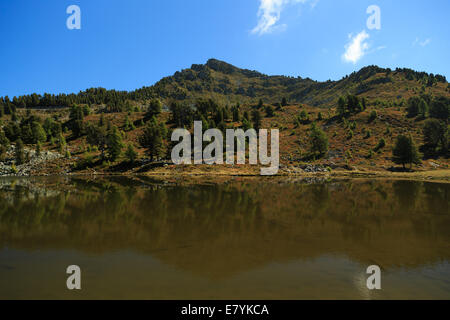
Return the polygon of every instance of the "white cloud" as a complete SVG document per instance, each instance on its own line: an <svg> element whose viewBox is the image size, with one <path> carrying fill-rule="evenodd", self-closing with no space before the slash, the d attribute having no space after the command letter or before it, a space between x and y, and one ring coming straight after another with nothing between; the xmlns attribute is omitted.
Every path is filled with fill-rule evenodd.
<svg viewBox="0 0 450 320"><path fill-rule="evenodd" d="M311 2L311 8L314 8L319 0L259 0L260 4L258 12L258 21L257 25L251 32L254 34L258 34L260 35L273 32L275 30L285 29L287 25L277 25L280 19L281 13L285 7L289 4L302 3Z"/></svg>
<svg viewBox="0 0 450 320"><path fill-rule="evenodd" d="M431 43L431 39L429 38L426 39L422 41L418 38L416 38L412 45L414 46L419 45L423 47L424 47Z"/></svg>
<svg viewBox="0 0 450 320"><path fill-rule="evenodd" d="M342 57L344 61L349 62L356 64L367 52L369 48L369 44L365 41L370 37L368 33L364 30L353 37L350 33L349 38L350 39L349 43L345 46L346 50Z"/></svg>

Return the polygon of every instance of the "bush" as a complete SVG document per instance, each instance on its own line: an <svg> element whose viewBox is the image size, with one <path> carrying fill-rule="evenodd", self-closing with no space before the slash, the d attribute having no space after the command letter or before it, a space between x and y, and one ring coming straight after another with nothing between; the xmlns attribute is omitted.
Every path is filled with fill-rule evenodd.
<svg viewBox="0 0 450 320"><path fill-rule="evenodd" d="M274 116L275 114L274 115L274 110L272 106L268 105L270 106L267 106L265 110L266 112L266 117L269 117L270 118Z"/></svg>
<svg viewBox="0 0 450 320"><path fill-rule="evenodd" d="M374 149L375 152L377 152L386 146L386 143L384 138L381 138L378 143L376 147Z"/></svg>
<svg viewBox="0 0 450 320"><path fill-rule="evenodd" d="M92 168L94 165L94 158L93 156L89 156L85 158L80 160L75 164L74 169L77 170L83 170L87 168Z"/></svg>
<svg viewBox="0 0 450 320"><path fill-rule="evenodd" d="M376 120L378 116L377 111L374 110L372 111L371 112L368 119L368 123L370 123Z"/></svg>
<svg viewBox="0 0 450 320"><path fill-rule="evenodd" d="M354 137L354 132L350 129L348 132L347 138L350 140Z"/></svg>
<svg viewBox="0 0 450 320"><path fill-rule="evenodd" d="M308 113L304 110L302 110L297 118L298 122L302 124L306 124L310 123L310 119Z"/></svg>

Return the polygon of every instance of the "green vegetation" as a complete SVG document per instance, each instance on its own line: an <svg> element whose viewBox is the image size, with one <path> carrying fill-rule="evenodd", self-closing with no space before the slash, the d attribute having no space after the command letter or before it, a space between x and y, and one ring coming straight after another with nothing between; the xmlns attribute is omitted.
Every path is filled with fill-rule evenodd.
<svg viewBox="0 0 450 320"><path fill-rule="evenodd" d="M378 143L374 149L375 152L377 152L382 149L386 146L386 142L384 138L380 138L379 142Z"/></svg>
<svg viewBox="0 0 450 320"><path fill-rule="evenodd" d="M423 148L427 156L433 156L441 154L446 155L448 151L449 147L449 137L448 126L443 122L436 119L430 119L425 122L423 130L424 146Z"/></svg>
<svg viewBox="0 0 450 320"><path fill-rule="evenodd" d="M162 104L160 100L158 99L152 99L150 102L145 118L148 119L152 119L150 118L156 117L161 113L162 109Z"/></svg>
<svg viewBox="0 0 450 320"><path fill-rule="evenodd" d="M128 161L129 162L133 164L134 164L138 156L138 154L135 150L132 144L128 144L127 149L125 153L125 156Z"/></svg>
<svg viewBox="0 0 450 320"><path fill-rule="evenodd" d="M449 154L449 132L450 98L445 77L420 73L407 69L388 70L372 66L364 68L338 81L318 82L308 79L264 75L254 71L244 70L213 59L204 65L196 65L163 79L153 86L130 92L109 91L104 89L91 89L72 95L32 95L12 98L0 97L0 160L5 159L10 146L21 141L22 149L21 163L26 162L31 149L38 154L45 150L57 150L62 155L69 155L71 150L80 160L80 167L91 167L103 163L107 165L117 161L135 162L144 149L153 161L165 157L171 146L167 128L185 128L192 131L193 121L202 121L203 129L218 128L223 131L229 128L278 128L286 140L280 151L285 158L296 163L296 150L310 143L311 160L322 158L329 149L352 150L352 158L342 152L335 156L337 162L348 161L356 166L368 164L366 158L375 158L374 153L379 153L372 163L385 167L385 160L389 159L387 144L391 145L398 135L411 133L411 141L424 141L420 148L426 159L443 159L438 165L446 167ZM312 121L316 121L322 125L314 124L309 128ZM331 139L329 145L327 134Z"/></svg>
<svg viewBox="0 0 450 320"><path fill-rule="evenodd" d="M253 110L252 113L252 121L254 129L258 131L261 127L262 123L262 119L261 114L259 110Z"/></svg>
<svg viewBox="0 0 450 320"><path fill-rule="evenodd" d="M15 160L17 165L21 165L21 164L25 163L24 145L21 139L19 139L16 141L15 152Z"/></svg>
<svg viewBox="0 0 450 320"><path fill-rule="evenodd" d="M311 124L311 130L309 138L310 140L310 150L311 154L315 157L321 158L321 157L325 156L328 151L328 139L324 131L317 127L316 123Z"/></svg>
<svg viewBox="0 0 450 320"><path fill-rule="evenodd" d="M152 160L156 159L164 155L164 140L167 135L167 130L163 123L157 123L155 119L152 119L147 125L139 139L141 146L147 149L147 152Z"/></svg>
<svg viewBox="0 0 450 320"><path fill-rule="evenodd" d="M108 154L108 159L113 162L119 157L122 151L123 147L122 138L118 131L119 130L115 127L111 127L113 128L107 133L106 140L106 146Z"/></svg>
<svg viewBox="0 0 450 320"><path fill-rule="evenodd" d="M371 123L377 119L378 115L377 111L374 110L372 111L371 112L368 119L368 123Z"/></svg>
<svg viewBox="0 0 450 320"><path fill-rule="evenodd" d="M419 154L412 138L402 135L397 137L393 151L393 162L402 165L404 169L406 164L419 164L421 163Z"/></svg>

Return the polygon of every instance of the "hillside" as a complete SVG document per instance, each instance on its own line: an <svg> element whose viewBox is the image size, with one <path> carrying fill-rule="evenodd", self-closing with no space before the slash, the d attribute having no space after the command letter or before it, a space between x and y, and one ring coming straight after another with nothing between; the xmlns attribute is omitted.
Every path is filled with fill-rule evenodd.
<svg viewBox="0 0 450 320"><path fill-rule="evenodd" d="M212 99L221 103L256 103L260 98L266 103L277 103L284 97L291 103L302 103L317 107L327 108L336 106L337 100L340 96L347 94L353 94L373 99L396 101L420 93L425 90L435 95L450 95L450 87L445 77L412 70L399 68L395 70L385 69L375 66L368 66L337 81L318 82L308 78L279 76L270 76L254 71L239 68L222 61L211 59L204 65L194 64L190 68L179 71L172 75L162 79L152 86L144 87L131 92L91 88L76 94L62 94L46 93L42 95L34 93L29 95L17 97L0 97L0 104L13 106L17 108L36 108L69 107L74 104L108 105L113 111L126 107L127 101L142 103L156 97L167 103L173 100L194 103L199 99Z"/></svg>
<svg viewBox="0 0 450 320"><path fill-rule="evenodd" d="M348 93L365 96L370 99L395 100L406 98L420 91L423 85L427 86L435 94L448 94L450 90L445 77L406 69L398 69L394 71L373 66L366 67L338 81L317 82L310 79L297 78L282 76L268 76L258 72L239 68L218 60L211 59L204 65L193 65L189 68L176 73L172 76L164 78L151 87L145 87L130 94L137 98L149 99L155 97L167 99L195 101L200 98L209 98L226 103L250 103L262 98L265 103L277 103L284 97L291 103L304 103L312 106L325 108L335 106L339 97Z"/></svg>
<svg viewBox="0 0 450 320"><path fill-rule="evenodd" d="M212 168L207 166L176 168L171 165L160 168L151 161L152 155L149 148L143 146L141 137L150 124L149 103L158 99L162 102L162 110L155 113L155 121L170 130L182 126L189 128L193 121L202 118L212 126L224 129L245 126L244 116L253 123L253 113L257 111L261 117L261 128L278 128L280 132L280 157L283 173L303 173L319 171L375 171L390 172L398 168L392 161L392 149L399 135L410 136L421 152L422 163L414 168L418 171L447 169L450 163L448 159L448 125L450 105L450 87L445 77L406 69L389 70L373 66L366 67L338 81L319 82L308 79L265 75L255 71L241 69L221 61L211 59L204 65L194 65L161 80L154 85L131 92L121 92L97 88L70 95L34 95L0 99L1 135L7 138L0 156L0 174L20 174L24 172L34 174L102 172L106 173L185 172L211 174L213 169L216 173L252 174L258 171L249 166L230 168L219 166ZM430 152L423 131L426 122L437 117L445 133L440 134L447 139ZM329 143L329 151L319 157L310 154L310 135L313 121L325 134ZM14 169L16 139L21 139L25 144L25 153L29 152L30 163L34 163L34 168L29 168L26 163ZM63 157L44 161L32 158L38 142L42 151L59 152ZM111 135L122 142L121 153L110 159L107 141ZM347 102L356 99L356 108L339 115L338 100L343 96ZM156 159L167 159L171 139L165 135ZM130 144L137 153L137 160L132 164L128 162L125 151ZM94 140L89 138L93 128L98 131ZM411 114L414 108L422 110Z"/></svg>

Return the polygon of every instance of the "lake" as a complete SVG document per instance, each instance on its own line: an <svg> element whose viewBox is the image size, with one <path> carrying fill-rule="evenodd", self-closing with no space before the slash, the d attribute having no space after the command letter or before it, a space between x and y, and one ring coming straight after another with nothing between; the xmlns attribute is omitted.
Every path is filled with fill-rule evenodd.
<svg viewBox="0 0 450 320"><path fill-rule="evenodd" d="M450 299L450 221L449 202L450 184L394 180L339 180L287 178L202 178L96 177L54 177L50 178L0 178L0 299ZM70 292L66 287L66 268L70 265L79 265L82 273L82 290ZM381 269L382 290L368 290L366 268L377 264Z"/></svg>

